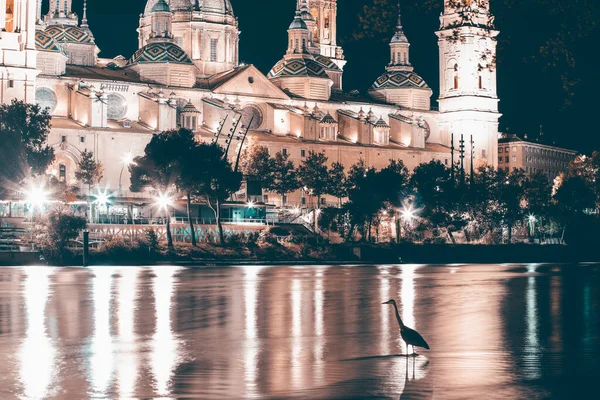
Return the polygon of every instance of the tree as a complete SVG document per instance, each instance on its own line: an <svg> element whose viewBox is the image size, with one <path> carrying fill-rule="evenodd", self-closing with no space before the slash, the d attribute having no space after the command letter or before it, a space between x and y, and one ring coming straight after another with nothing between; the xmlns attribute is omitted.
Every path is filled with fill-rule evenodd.
<svg viewBox="0 0 600 400"><path fill-rule="evenodd" d="M326 193L335 197L338 199L338 207L341 207L342 202L342 198L347 197L347 188L346 175L344 167L340 162L334 162L331 167L329 174L329 180L327 189Z"/></svg>
<svg viewBox="0 0 600 400"><path fill-rule="evenodd" d="M410 174L402 161L391 160L389 165L377 173L377 186L380 193L380 197L382 201L389 204L394 210L396 225L396 231L397 241L399 244L401 235L400 214L399 209L409 193Z"/></svg>
<svg viewBox="0 0 600 400"><path fill-rule="evenodd" d="M193 149L195 153L194 158L199 165L198 176L198 180L195 185L196 195L202 198L206 204L210 207L215 215L219 234L220 243L225 244L224 234L221 219L221 204L240 188L243 175L241 173L234 171L230 162L224 156L224 149L217 144L212 144L200 144Z"/></svg>
<svg viewBox="0 0 600 400"><path fill-rule="evenodd" d="M272 170L267 179L268 183L267 189L280 195L282 200L282 206L285 206L285 195L298 189L300 185L295 167L293 163L289 158L289 155L278 152L275 157L271 166Z"/></svg>
<svg viewBox="0 0 600 400"><path fill-rule="evenodd" d="M354 227L358 227L363 240L371 241L371 230L374 219L383 206L383 201L381 193L378 189L377 170L366 168L364 161L362 159L350 168L347 181L349 202L345 206L350 216L351 226L348 234L353 235Z"/></svg>
<svg viewBox="0 0 600 400"><path fill-rule="evenodd" d="M317 204L314 213L314 227L315 231L318 231L318 210L321 205L321 198L327 191L329 183L329 173L327 165L327 158L324 153L311 151L308 156L299 167L298 172L298 176L302 185L310 190L310 193L317 198Z"/></svg>
<svg viewBox="0 0 600 400"><path fill-rule="evenodd" d="M185 194L187 209L187 218L190 229L191 243L193 247L197 245L195 229L192 216L192 199L197 189L197 185L202 181L200 175L204 170L199 166L199 162L195 159L196 153L196 149L199 145L196 141L192 131L185 129L180 129L170 134L168 148L171 149L171 165L175 165L175 170L179 173L176 177L175 184L179 191Z"/></svg>
<svg viewBox="0 0 600 400"><path fill-rule="evenodd" d="M273 172L275 168L275 160L271 157L270 157L268 148L261 146L252 146L244 159L243 167L242 169L249 178L254 180L260 182L262 188L269 188L272 184L273 176Z"/></svg>
<svg viewBox="0 0 600 400"><path fill-rule="evenodd" d="M41 245L44 252L49 259L55 259L62 264L67 246L70 241L76 239L81 231L86 228L86 220L83 218L74 216L74 215L55 210L49 213L40 221L40 225L44 233Z"/></svg>
<svg viewBox="0 0 600 400"><path fill-rule="evenodd" d="M81 158L77 164L77 169L75 173L76 179L83 184L87 185L88 189L88 198L90 195L91 187L99 183L103 177L103 167L101 162L94 159L94 154L86 149L81 155Z"/></svg>
<svg viewBox="0 0 600 400"><path fill-rule="evenodd" d="M499 171L497 175L497 180L495 185L498 202L498 206L495 211L500 220L502 225L506 226L508 230L508 242L511 243L512 239L512 230L516 222L523 220L524 215L525 193L525 184L526 178L523 170L514 170L507 174L503 171Z"/></svg>
<svg viewBox="0 0 600 400"><path fill-rule="evenodd" d="M50 116L46 110L41 111L38 105L26 103L14 100L9 104L0 105L0 135L2 142L0 149L0 198L4 197L7 190L15 189L19 187L27 177L44 174L48 167L54 161L54 150L47 145L47 139L50 132Z"/></svg>
<svg viewBox="0 0 600 400"><path fill-rule="evenodd" d="M146 147L142 157L137 157L129 168L131 176L131 184L130 188L132 192L139 192L149 187L160 193L164 198L168 198L177 193L178 183L180 187L186 187L190 182L181 180L183 167L182 157L194 158L191 149L195 142L193 136L190 131L182 129L174 131L166 131L154 135ZM168 248L173 250L173 243L170 225L169 204L164 204L167 214L166 225Z"/></svg>

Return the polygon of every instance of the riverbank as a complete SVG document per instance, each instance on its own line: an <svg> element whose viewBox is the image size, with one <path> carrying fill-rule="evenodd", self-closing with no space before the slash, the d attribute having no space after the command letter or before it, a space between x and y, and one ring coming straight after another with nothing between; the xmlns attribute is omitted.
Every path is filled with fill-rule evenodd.
<svg viewBox="0 0 600 400"><path fill-rule="evenodd" d="M130 265L134 266L167 264L211 266L232 265L260 265L371 264L390 264L413 263L421 264L528 263L555 263L600 262L600 253L595 249L572 246L523 244L497 245L379 244L341 244L337 245L319 244L269 243L260 246L232 245L222 246L203 243L196 246L177 244L172 251L162 248L156 249L123 247L92 251L90 256L89 265ZM81 254L71 254L60 262L46 262L34 253L0 253L0 265L37 265L45 263L52 265L82 265Z"/></svg>

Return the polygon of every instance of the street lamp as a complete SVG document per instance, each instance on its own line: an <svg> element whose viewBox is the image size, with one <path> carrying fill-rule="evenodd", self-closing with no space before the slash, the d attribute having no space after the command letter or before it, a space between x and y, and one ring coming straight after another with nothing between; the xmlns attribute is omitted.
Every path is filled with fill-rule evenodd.
<svg viewBox="0 0 600 400"><path fill-rule="evenodd" d="M98 206L97 210L99 214L99 212L101 207L102 207L106 208L107 212L107 217L108 215L108 206L110 205L113 195L107 191L109 190L105 188L102 192L100 189L97 189L97 194L94 195L95 199L94 203Z"/></svg>
<svg viewBox="0 0 600 400"><path fill-rule="evenodd" d="M34 216L36 208L42 211L44 204L49 201L48 196L48 192L44 189L43 185L39 186L31 186L26 193L26 203L30 204L31 230L31 242L33 247L34 223Z"/></svg>
<svg viewBox="0 0 600 400"><path fill-rule="evenodd" d="M119 194L120 198L123 194L122 189L122 178L123 172L125 168L135 164L132 153L130 152L126 152L121 160L123 165L122 166L119 177Z"/></svg>
<svg viewBox="0 0 600 400"><path fill-rule="evenodd" d="M535 232L535 223L537 222L537 218L532 214L531 213L528 217L528 221L530 229L530 236L533 237Z"/></svg>

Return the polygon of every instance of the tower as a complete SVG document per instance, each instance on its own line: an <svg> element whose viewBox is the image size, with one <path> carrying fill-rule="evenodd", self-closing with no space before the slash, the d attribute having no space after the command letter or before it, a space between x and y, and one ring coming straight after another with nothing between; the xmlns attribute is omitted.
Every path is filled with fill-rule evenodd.
<svg viewBox="0 0 600 400"><path fill-rule="evenodd" d="M343 49L337 45L337 0L308 0L308 7L316 23L312 28L313 29L312 36L315 46L319 47L322 55L328 57L338 65L342 70L347 61L344 58ZM298 0L298 8L302 8L303 0Z"/></svg>
<svg viewBox="0 0 600 400"><path fill-rule="evenodd" d="M78 17L76 13L72 12L72 0L49 0L49 10L48 14L44 17L44 22L50 25L65 25L78 26ZM41 4L39 7L41 13Z"/></svg>
<svg viewBox="0 0 600 400"><path fill-rule="evenodd" d="M495 64L496 52L496 37L499 33L494 27L494 18L490 11L490 0L445 0L443 12L440 17L440 29L437 33L440 59L440 95L439 99L440 119L440 130L443 142L449 145L451 135L469 137L473 135L474 152L469 149L468 154L474 153L474 159L468 158L468 163L474 162L476 166L486 164L497 167L498 118L499 119Z"/></svg>
<svg viewBox="0 0 600 400"><path fill-rule="evenodd" d="M38 72L36 68L35 25L37 13L37 0L0 0L0 64L1 68L0 75L0 104L5 104L14 99L32 103L35 101L35 80Z"/></svg>
<svg viewBox="0 0 600 400"><path fill-rule="evenodd" d="M395 33L390 42L390 62L386 68L386 72L377 79L369 90L369 93L373 98L398 105L410 109L429 110L432 91L421 77L415 73L409 58L409 50L410 44L403 30L401 19L401 11L400 2L398 2L398 20Z"/></svg>

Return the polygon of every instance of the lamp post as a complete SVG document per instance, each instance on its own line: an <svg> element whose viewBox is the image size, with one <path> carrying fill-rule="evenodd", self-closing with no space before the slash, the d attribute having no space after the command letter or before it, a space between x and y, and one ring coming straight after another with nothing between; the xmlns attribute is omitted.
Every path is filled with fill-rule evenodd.
<svg viewBox="0 0 600 400"><path fill-rule="evenodd" d="M132 156L131 152L126 152L122 159L122 166L119 177L119 197L122 197L123 193L122 188L122 178L123 172L125 168L135 164L133 160L133 156Z"/></svg>
<svg viewBox="0 0 600 400"><path fill-rule="evenodd" d="M155 203L159 210L164 209L166 218L166 232L169 250L173 248L173 243L170 228L170 212L169 207L172 205L173 201L172 197L167 193L160 193L155 200Z"/></svg>

